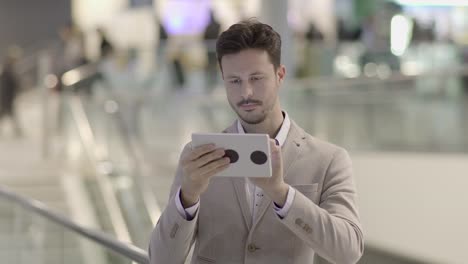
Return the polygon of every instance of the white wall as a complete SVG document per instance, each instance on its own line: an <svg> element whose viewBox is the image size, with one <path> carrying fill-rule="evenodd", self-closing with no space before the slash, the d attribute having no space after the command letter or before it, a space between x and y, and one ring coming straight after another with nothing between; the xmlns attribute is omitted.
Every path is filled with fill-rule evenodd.
<svg viewBox="0 0 468 264"><path fill-rule="evenodd" d="M358 189L360 210L365 233L366 242L374 246L435 263L465 263L468 259L468 156L394 153L382 154L369 154L355 153L351 155L354 163L355 173Z"/></svg>
<svg viewBox="0 0 468 264"><path fill-rule="evenodd" d="M80 28L87 29L96 27L96 25L105 24L109 22L114 16L123 10L128 6L128 0L98 0L100 1L92 0L72 0L72 16L74 21Z"/></svg>

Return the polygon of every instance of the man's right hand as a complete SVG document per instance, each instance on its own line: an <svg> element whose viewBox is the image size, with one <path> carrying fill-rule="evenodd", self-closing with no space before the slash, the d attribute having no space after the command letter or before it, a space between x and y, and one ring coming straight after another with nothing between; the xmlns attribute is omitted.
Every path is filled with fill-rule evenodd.
<svg viewBox="0 0 468 264"><path fill-rule="evenodd" d="M187 208L197 203L201 194L206 191L211 177L224 170L229 166L230 162L229 158L223 158L225 154L224 149L216 148L214 144L208 144L199 146L185 153L181 160L182 174L181 197L181 201L184 208Z"/></svg>

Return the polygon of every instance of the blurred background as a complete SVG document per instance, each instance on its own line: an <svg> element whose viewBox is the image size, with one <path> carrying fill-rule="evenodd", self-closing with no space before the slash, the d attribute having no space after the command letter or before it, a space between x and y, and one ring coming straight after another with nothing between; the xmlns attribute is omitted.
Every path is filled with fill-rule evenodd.
<svg viewBox="0 0 468 264"><path fill-rule="evenodd" d="M462 0L168 0L35 0L0 1L0 259L8 263L148 263L147 246L151 232L167 202L169 191L181 149L194 132L219 132L236 119L225 98L225 92L217 65L215 46L217 36L232 24L242 19L253 17L270 24L281 34L283 41L283 62L287 68L287 77L280 94L283 107L295 121L314 136L342 146L349 150L354 163L359 205L366 242L365 254L359 263L449 263L468 263L468 0Z"/></svg>

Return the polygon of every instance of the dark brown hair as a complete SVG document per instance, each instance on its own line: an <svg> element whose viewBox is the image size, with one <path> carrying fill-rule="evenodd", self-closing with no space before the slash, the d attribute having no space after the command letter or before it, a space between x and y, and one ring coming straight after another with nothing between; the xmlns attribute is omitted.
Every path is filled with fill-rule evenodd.
<svg viewBox="0 0 468 264"><path fill-rule="evenodd" d="M245 20L231 26L219 36L216 45L216 51L219 65L221 69L221 60L224 55L239 53L240 52L247 49L254 49L265 50L268 54L271 62L276 70L281 62L281 37L272 27L266 24L262 23L255 19L248 19L250 20Z"/></svg>

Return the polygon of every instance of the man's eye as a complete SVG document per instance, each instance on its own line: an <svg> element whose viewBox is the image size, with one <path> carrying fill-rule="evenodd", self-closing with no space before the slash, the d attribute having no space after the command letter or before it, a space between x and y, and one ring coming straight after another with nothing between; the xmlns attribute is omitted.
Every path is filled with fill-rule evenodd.
<svg viewBox="0 0 468 264"><path fill-rule="evenodd" d="M263 79L263 77L259 76L254 76L256 77L252 77L251 80L256 81Z"/></svg>
<svg viewBox="0 0 468 264"><path fill-rule="evenodd" d="M230 83L235 84L239 84L240 82L240 80L238 79L234 79L236 80L231 80Z"/></svg>

